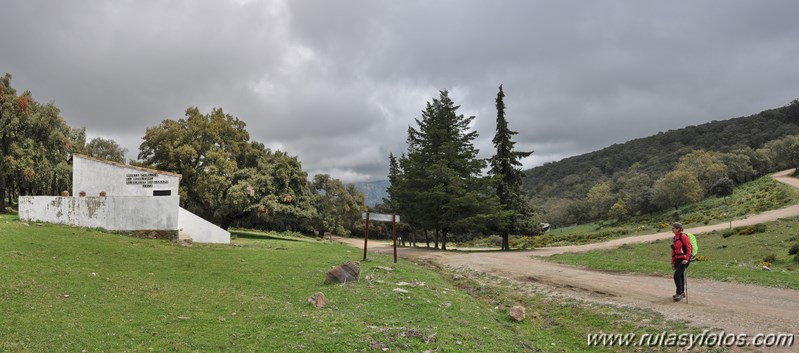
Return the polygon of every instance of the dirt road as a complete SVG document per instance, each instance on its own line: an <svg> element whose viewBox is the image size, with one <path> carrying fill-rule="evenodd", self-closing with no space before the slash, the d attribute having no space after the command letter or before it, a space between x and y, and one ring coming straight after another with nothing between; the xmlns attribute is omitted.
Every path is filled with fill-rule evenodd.
<svg viewBox="0 0 799 353"><path fill-rule="evenodd" d="M534 282L568 295L599 302L650 309L660 313L671 319L686 320L698 325L724 330L729 333L745 333L751 335L762 333L799 333L799 291L688 278L688 302L673 302L671 296L674 292L672 278L626 273L612 273L585 269L548 262L534 257L569 252L578 252L619 247L624 244L646 242L671 237L669 232L620 239L594 244L546 248L528 251L496 252L479 252L435 251L424 248L399 248L398 256L413 261L427 260L446 266L463 267L521 281ZM753 224L799 215L799 204L763 213L733 222L733 226ZM799 180L787 176L789 170L774 175L775 179L798 188ZM391 250L388 243L370 242L369 250L389 254ZM729 223L689 229L693 234L729 227ZM363 240L339 238L340 240L362 248ZM668 258L664 258L664 267L668 270Z"/></svg>

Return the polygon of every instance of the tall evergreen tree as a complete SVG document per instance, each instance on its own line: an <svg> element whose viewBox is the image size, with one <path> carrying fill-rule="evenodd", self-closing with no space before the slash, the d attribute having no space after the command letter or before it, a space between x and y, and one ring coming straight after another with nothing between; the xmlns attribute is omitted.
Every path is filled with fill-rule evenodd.
<svg viewBox="0 0 799 353"><path fill-rule="evenodd" d="M389 159L389 172L388 176L389 180L389 185L387 189L388 198L383 200L383 203L389 207L393 213L398 213L400 209L399 202L401 197L399 195L400 188L399 184L402 177L398 159L390 152Z"/></svg>
<svg viewBox="0 0 799 353"><path fill-rule="evenodd" d="M530 218L532 213L522 190L522 176L520 159L530 156L533 152L524 152L514 151L515 142L511 139L517 132L509 129L505 115L504 92L501 84L496 99L497 118L496 133L493 139L493 143L496 149L496 153L490 160L491 169L489 173L494 177L497 195L502 208L501 217L503 221L499 223L502 236L502 250L510 250L509 243L509 234L531 229Z"/></svg>
<svg viewBox="0 0 799 353"><path fill-rule="evenodd" d="M449 97L448 92L445 90L440 92L439 98L427 103L420 119L415 119L419 129L408 127L408 151L406 156L400 159L398 167L399 182L390 191L400 206L404 218L417 229L434 231L435 248L440 243L442 249L446 249L447 236L453 232L462 233L481 228L491 216L487 209L491 207L492 201L482 190L478 176L486 162L476 158L478 151L471 142L479 135L474 131L469 131L469 125L474 118L456 114L458 108Z"/></svg>

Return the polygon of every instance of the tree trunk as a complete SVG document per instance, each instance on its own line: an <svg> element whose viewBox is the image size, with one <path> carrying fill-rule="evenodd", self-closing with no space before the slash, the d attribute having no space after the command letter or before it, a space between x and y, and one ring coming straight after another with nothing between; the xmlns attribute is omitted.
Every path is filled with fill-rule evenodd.
<svg viewBox="0 0 799 353"><path fill-rule="evenodd" d="M430 248L430 241L428 231L426 228L424 231L424 234L426 243L426 247L429 248Z"/></svg>
<svg viewBox="0 0 799 353"><path fill-rule="evenodd" d="M434 236L434 249L438 250L439 248L439 229L435 229Z"/></svg>
<svg viewBox="0 0 799 353"><path fill-rule="evenodd" d="M509 233L507 232L503 232L502 237L502 243L501 250L506 251L510 250L509 243Z"/></svg>
<svg viewBox="0 0 799 353"><path fill-rule="evenodd" d="M6 213L6 209L5 201L6 197L5 193L6 191L5 178L4 176L0 176L0 214L2 214Z"/></svg>
<svg viewBox="0 0 799 353"><path fill-rule="evenodd" d="M443 250L447 250L446 248L447 236L447 232L445 229L443 232L442 230L442 234L441 249Z"/></svg>

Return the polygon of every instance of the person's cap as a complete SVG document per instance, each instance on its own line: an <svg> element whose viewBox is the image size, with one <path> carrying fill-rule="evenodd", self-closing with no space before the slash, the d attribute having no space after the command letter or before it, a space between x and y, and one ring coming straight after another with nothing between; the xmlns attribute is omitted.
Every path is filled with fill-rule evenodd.
<svg viewBox="0 0 799 353"><path fill-rule="evenodd" d="M672 228L683 229L683 225L681 223L677 222L675 222L674 224L673 222Z"/></svg>

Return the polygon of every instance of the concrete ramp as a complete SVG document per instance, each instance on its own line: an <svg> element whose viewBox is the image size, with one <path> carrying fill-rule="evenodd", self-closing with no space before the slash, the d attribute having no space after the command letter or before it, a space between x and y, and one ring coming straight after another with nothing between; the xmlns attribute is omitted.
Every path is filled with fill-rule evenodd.
<svg viewBox="0 0 799 353"><path fill-rule="evenodd" d="M213 243L230 244L230 233L181 207L179 207L178 218L179 240L190 240L196 243Z"/></svg>

